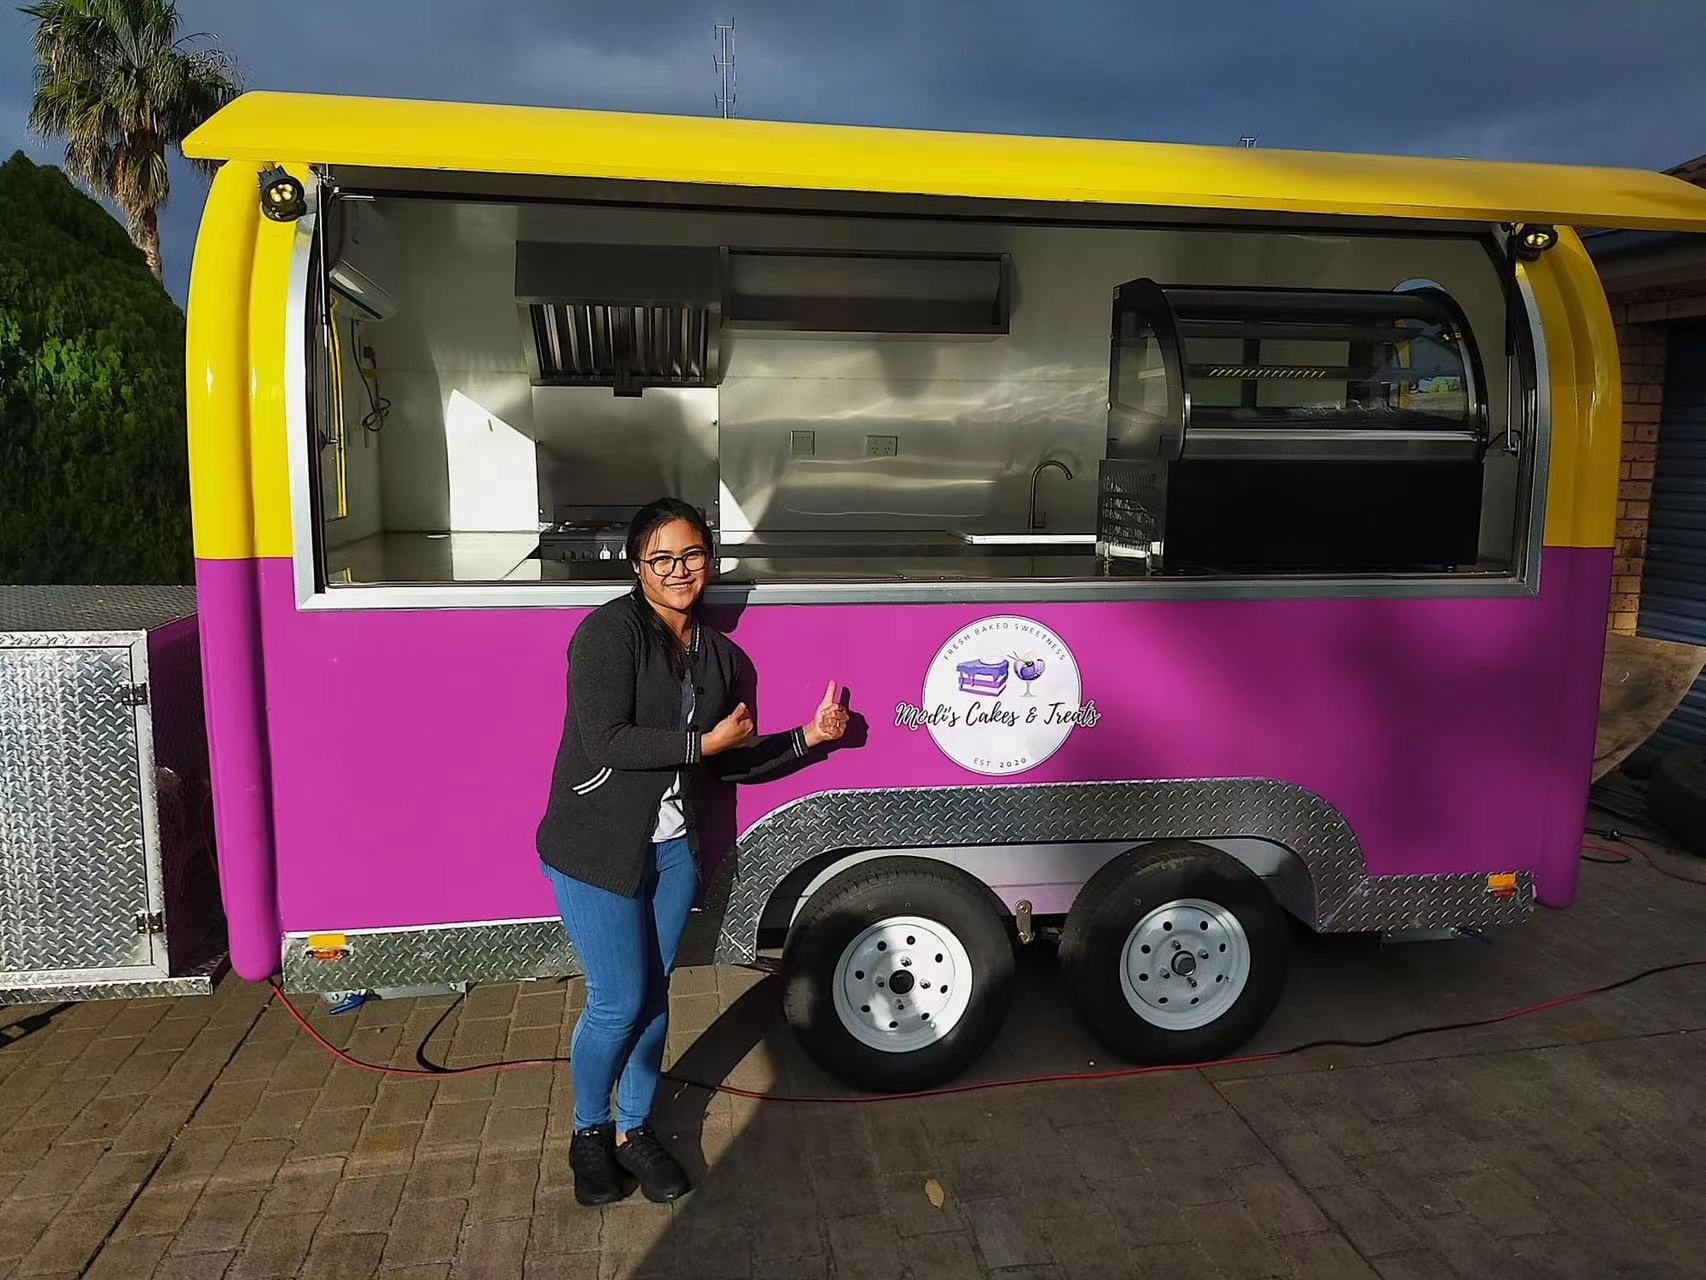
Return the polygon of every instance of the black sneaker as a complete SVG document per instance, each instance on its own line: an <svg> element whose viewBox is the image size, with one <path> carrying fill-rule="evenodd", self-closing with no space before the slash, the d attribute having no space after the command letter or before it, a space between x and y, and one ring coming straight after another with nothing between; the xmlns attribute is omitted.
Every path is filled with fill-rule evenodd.
<svg viewBox="0 0 1706 1280"><path fill-rule="evenodd" d="M615 1149L615 1161L637 1179L646 1198L657 1203L668 1203L679 1198L691 1189L687 1176L679 1164L664 1147L648 1124L643 1124L627 1131L626 1140Z"/></svg>
<svg viewBox="0 0 1706 1280"><path fill-rule="evenodd" d="M596 1206L619 1201L631 1193L635 1184L623 1172L617 1162L614 1123L606 1123L574 1131L572 1136L569 1157L576 1199L581 1205Z"/></svg>

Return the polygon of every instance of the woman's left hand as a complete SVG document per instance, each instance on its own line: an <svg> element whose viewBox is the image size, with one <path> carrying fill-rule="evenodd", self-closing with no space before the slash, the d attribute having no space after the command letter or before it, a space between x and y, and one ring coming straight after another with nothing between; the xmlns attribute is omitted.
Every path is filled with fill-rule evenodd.
<svg viewBox="0 0 1706 1280"><path fill-rule="evenodd" d="M838 683L831 679L824 696L812 719L803 728L807 748L814 748L825 742L831 742L841 739L847 730L850 713L840 705Z"/></svg>

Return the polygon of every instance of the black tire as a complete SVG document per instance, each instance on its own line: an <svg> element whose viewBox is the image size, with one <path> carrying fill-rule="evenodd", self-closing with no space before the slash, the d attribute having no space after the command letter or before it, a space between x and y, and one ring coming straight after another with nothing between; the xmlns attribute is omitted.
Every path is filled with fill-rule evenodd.
<svg viewBox="0 0 1706 1280"><path fill-rule="evenodd" d="M1689 747L1667 754L1658 761L1648 785L1647 805L1650 816L1685 848L1698 855L1706 855L1706 748Z"/></svg>
<svg viewBox="0 0 1706 1280"><path fill-rule="evenodd" d="M813 1058L842 1080L874 1091L902 1091L927 1087L954 1077L976 1059L999 1030L1011 1002L1014 965L1013 945L997 899L985 885L955 868L906 857L887 857L860 864L834 877L811 896L790 930L783 956L784 1008L787 1021ZM844 952L869 926L900 915L938 923L956 937L969 958L971 974L969 1001L950 1030L930 1044L907 1052L889 1052L863 1043L845 1026L834 1005L835 974Z"/></svg>
<svg viewBox="0 0 1706 1280"><path fill-rule="evenodd" d="M1070 912L1061 938L1060 959L1080 1014L1104 1045L1131 1061L1148 1064L1198 1062L1226 1056L1254 1034L1270 1016L1283 990L1290 947L1286 917L1262 881L1237 860L1207 846L1181 841L1164 841L1134 849L1108 862L1083 886ZM1218 1018L1194 1029L1170 1029L1145 1020L1125 995L1121 967L1128 936L1155 907L1182 899L1202 899L1234 915L1249 945L1249 971L1242 991Z"/></svg>

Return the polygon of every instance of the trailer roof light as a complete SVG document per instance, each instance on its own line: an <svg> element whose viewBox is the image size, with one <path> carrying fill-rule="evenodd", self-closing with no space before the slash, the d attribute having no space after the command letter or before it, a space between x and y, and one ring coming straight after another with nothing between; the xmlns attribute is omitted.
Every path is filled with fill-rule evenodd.
<svg viewBox="0 0 1706 1280"><path fill-rule="evenodd" d="M270 220L283 222L296 220L306 212L307 205L302 184L279 165L272 165L258 175L261 211Z"/></svg>
<svg viewBox="0 0 1706 1280"><path fill-rule="evenodd" d="M1554 226L1547 224L1522 224L1515 228L1512 239L1513 250L1518 259L1524 261L1534 261L1558 243L1558 232Z"/></svg>

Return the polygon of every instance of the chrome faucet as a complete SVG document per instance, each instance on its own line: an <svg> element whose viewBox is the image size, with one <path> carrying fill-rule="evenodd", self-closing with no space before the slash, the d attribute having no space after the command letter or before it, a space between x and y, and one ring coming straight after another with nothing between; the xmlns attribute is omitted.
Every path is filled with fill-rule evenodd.
<svg viewBox="0 0 1706 1280"><path fill-rule="evenodd" d="M1035 530L1043 528L1046 516L1039 516L1037 509L1037 494L1038 484L1041 474L1050 467L1058 468L1068 480L1073 479L1073 473L1065 464L1057 460L1049 459L1039 464L1031 473L1028 529Z"/></svg>

